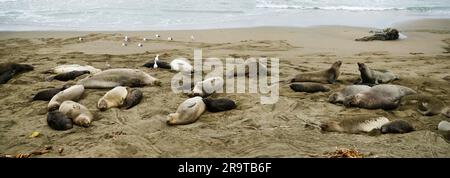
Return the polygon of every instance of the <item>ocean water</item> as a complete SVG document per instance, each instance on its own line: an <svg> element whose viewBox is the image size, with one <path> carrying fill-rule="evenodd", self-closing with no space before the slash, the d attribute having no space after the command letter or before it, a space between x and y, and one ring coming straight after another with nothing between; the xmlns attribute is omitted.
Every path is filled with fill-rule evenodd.
<svg viewBox="0 0 450 178"><path fill-rule="evenodd" d="M0 31L10 30L14 31L31 30L148 30L227 28L261 26L302 26L325 25L346 25L384 28L398 22L424 18L450 18L450 0L320 0L0 0Z"/></svg>

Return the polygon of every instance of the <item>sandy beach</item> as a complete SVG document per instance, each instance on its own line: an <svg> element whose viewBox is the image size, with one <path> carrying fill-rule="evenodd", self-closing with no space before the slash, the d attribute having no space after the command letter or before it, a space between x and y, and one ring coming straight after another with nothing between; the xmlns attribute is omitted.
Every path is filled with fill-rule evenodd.
<svg viewBox="0 0 450 178"><path fill-rule="evenodd" d="M394 41L357 42L353 39L369 35L370 28L338 26L288 27L263 27L228 29L162 31L69 31L0 32L0 63L9 62L29 64L35 67L33 71L18 75L5 84L0 85L0 155L26 153L49 145L54 148L49 153L32 157L324 157L324 153L333 151L339 148L355 148L368 157L450 157L450 145L437 130L437 124L443 120L450 120L443 115L423 116L413 107L401 107L391 111L350 108L326 102L331 93L355 82L360 78L356 62L364 62L373 68L388 69L399 75L400 79L392 83L406 86L424 94L432 95L450 106L450 19L408 21L407 22L395 25L408 38ZM161 59L167 61L180 57L193 59L194 49L202 49L203 58L216 57L223 60L228 57L272 57L280 59L280 79L284 79L301 72L325 69L338 59L343 62L337 84L327 84L333 91L311 94L294 92L286 85L280 85L280 97L278 103L271 105L262 105L257 94L222 93L213 95L214 98L230 98L239 105L234 110L216 113L205 112L196 123L172 127L166 124L167 115L175 111L180 103L187 99L186 95L172 93L169 82L175 73L167 70L146 68L141 66L159 54ZM161 80L162 87L141 87L145 97L140 104L128 110L114 108L100 113L96 108L97 101L109 90L87 89L79 102L89 108L97 117L89 128L77 127L66 131L54 131L47 124L47 101L30 101L39 90L63 86L66 82L45 80L51 75L42 72L63 64L90 65L103 70L110 68L129 68L140 69ZM387 134L376 136L361 134L326 133L311 125L329 120L337 120L358 115L369 115L384 116L391 120L402 119L410 121L418 131L404 134ZM124 36L130 37L131 41L126 47L121 45ZM42 135L30 139L31 133L36 131ZM57 148L64 148L63 153L58 153ZM155 34L161 35L161 39L154 39ZM190 40L191 35L195 35L195 41ZM144 47L137 47L138 43L142 43ZM169 36L175 40L168 41ZM78 41L79 36L85 40ZM151 40L142 41L144 37Z"/></svg>

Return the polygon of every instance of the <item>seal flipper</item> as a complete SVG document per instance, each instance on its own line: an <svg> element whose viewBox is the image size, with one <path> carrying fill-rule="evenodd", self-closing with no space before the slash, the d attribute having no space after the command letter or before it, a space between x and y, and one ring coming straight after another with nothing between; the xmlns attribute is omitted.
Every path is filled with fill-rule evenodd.
<svg viewBox="0 0 450 178"><path fill-rule="evenodd" d="M138 89L127 88L128 92L127 97L126 96L125 101L123 106L127 109L129 109L138 104L139 104L143 97L143 92Z"/></svg>

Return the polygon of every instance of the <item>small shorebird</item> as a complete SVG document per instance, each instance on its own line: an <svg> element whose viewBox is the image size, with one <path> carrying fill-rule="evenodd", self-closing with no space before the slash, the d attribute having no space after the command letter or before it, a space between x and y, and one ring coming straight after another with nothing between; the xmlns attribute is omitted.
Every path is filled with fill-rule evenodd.
<svg viewBox="0 0 450 178"><path fill-rule="evenodd" d="M79 41L83 41L84 39L81 37L79 37Z"/></svg>
<svg viewBox="0 0 450 178"><path fill-rule="evenodd" d="M159 59L159 54L157 54L154 60L154 63L153 68L158 68L157 62Z"/></svg>
<svg viewBox="0 0 450 178"><path fill-rule="evenodd" d="M143 41L147 41L147 38L143 38Z"/></svg>
<svg viewBox="0 0 450 178"><path fill-rule="evenodd" d="M191 40L194 41L195 39L193 35L191 35Z"/></svg>
<svg viewBox="0 0 450 178"><path fill-rule="evenodd" d="M129 40L128 36L125 36L124 41L128 42Z"/></svg>
<svg viewBox="0 0 450 178"><path fill-rule="evenodd" d="M143 44L139 43L138 46L139 47L143 47Z"/></svg>
<svg viewBox="0 0 450 178"><path fill-rule="evenodd" d="M168 40L171 41L174 39L172 37L168 37Z"/></svg>
<svg viewBox="0 0 450 178"><path fill-rule="evenodd" d="M158 38L161 36L158 34L156 34L155 37Z"/></svg>
<svg viewBox="0 0 450 178"><path fill-rule="evenodd" d="M122 46L127 46L127 44L126 43L122 43Z"/></svg>

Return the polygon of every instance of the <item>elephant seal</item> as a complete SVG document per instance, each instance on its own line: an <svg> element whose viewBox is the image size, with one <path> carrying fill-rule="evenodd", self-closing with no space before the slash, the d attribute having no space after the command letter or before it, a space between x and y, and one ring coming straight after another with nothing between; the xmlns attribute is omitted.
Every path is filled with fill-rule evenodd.
<svg viewBox="0 0 450 178"><path fill-rule="evenodd" d="M172 113L168 115L167 125L172 125L189 124L195 122L205 110L206 108L205 104L203 101L202 97L197 96L197 97L190 98L185 101L178 106L176 113Z"/></svg>
<svg viewBox="0 0 450 178"><path fill-rule="evenodd" d="M93 114L84 106L76 102L70 100L66 100L68 101L65 101L60 105L59 110L61 112L71 119L72 119L73 123L84 127L88 127L93 120L94 118Z"/></svg>
<svg viewBox="0 0 450 178"><path fill-rule="evenodd" d="M345 103L343 102L347 99L344 99L350 97L359 93L365 91L369 90L371 87L366 85L349 85L351 86L346 86L345 88L338 92L336 92L330 95L328 99L329 102L332 103Z"/></svg>
<svg viewBox="0 0 450 178"><path fill-rule="evenodd" d="M156 85L160 86L161 82L157 79L144 72L140 70L134 69L120 68L115 69L110 69L102 71L87 77L83 79L79 80L77 84L81 84L86 88L94 88L98 89L105 88L113 88L118 86L139 87L149 85Z"/></svg>
<svg viewBox="0 0 450 178"><path fill-rule="evenodd" d="M322 92L327 92L331 90L330 88L322 84L309 82L305 82L301 83L294 83L290 85L290 87L293 91L298 92L305 92L309 93Z"/></svg>
<svg viewBox="0 0 450 178"><path fill-rule="evenodd" d="M293 77L290 81L291 83L294 82L312 82L325 83L329 83L333 84L336 83L338 76L339 78L340 72L340 67L342 63L341 61L336 61L336 62L332 64L331 68L330 68L326 70L314 72L307 72L298 74Z"/></svg>
<svg viewBox="0 0 450 178"><path fill-rule="evenodd" d="M47 123L49 127L55 130L67 130L72 128L73 126L72 120L69 118L63 113L57 110L56 110L48 113L47 118Z"/></svg>
<svg viewBox="0 0 450 178"><path fill-rule="evenodd" d="M48 105L48 111L52 111L58 109L59 106L60 108L61 103L67 100L78 100L82 95L84 91L84 89L83 85L74 85L64 90L59 92L54 96L53 96Z"/></svg>
<svg viewBox="0 0 450 178"><path fill-rule="evenodd" d="M41 91L40 91L33 97L33 101L37 100L50 101L55 95L61 91L62 91L71 86L67 85L64 85L60 88L54 88Z"/></svg>
<svg viewBox="0 0 450 178"><path fill-rule="evenodd" d="M332 132L354 133L368 133L375 129L379 129L385 124L389 122L389 120L385 117L370 118L366 117L354 117L356 118L351 118L345 119L339 122L337 121L329 121L321 124L320 127L323 131Z"/></svg>
<svg viewBox="0 0 450 178"><path fill-rule="evenodd" d="M381 133L385 134L388 133L406 133L411 132L415 130L413 126L408 122L404 120L399 119L397 120L391 121L381 126Z"/></svg>
<svg viewBox="0 0 450 178"><path fill-rule="evenodd" d="M377 85L373 87L366 91L361 92L345 99L344 104L346 106L351 106L363 108L368 109L382 109L387 110L394 109L398 107L400 102L399 101L402 97L406 95L415 94L416 92L410 88L398 85L384 84L380 84L382 85Z"/></svg>
<svg viewBox="0 0 450 178"><path fill-rule="evenodd" d="M4 84L6 83L16 75L22 73L34 70L34 67L30 65L26 64L8 63L1 63L0 66L0 84Z"/></svg>
<svg viewBox="0 0 450 178"><path fill-rule="evenodd" d="M140 102L142 98L142 94L141 90L128 88L128 87L119 86L112 89L106 93L103 97L99 99L97 106L97 107L100 111L104 111L110 108L117 107L121 107L125 106L127 110Z"/></svg>
<svg viewBox="0 0 450 178"><path fill-rule="evenodd" d="M94 74L100 72L101 72L101 70L91 66L87 65L84 66L76 64L70 64L66 65L63 65L57 66L48 71L44 72L46 73L50 73L61 74L70 72L75 71L88 71L92 74Z"/></svg>
<svg viewBox="0 0 450 178"><path fill-rule="evenodd" d="M361 79L360 83L365 84L375 84L375 85L379 84L388 83L395 80L399 79L399 77L392 72L387 70L371 69L365 64L363 63L359 63L360 62L357 63L359 68Z"/></svg>
<svg viewBox="0 0 450 178"><path fill-rule="evenodd" d="M255 61L250 61L246 60L243 65L245 66L244 71L239 71L234 69L228 72L227 74L227 78L237 77L241 77L243 76L251 78L261 75L265 73L266 75L270 75L270 71L267 68L267 66L259 62ZM254 70L254 72L251 71Z"/></svg>
<svg viewBox="0 0 450 178"><path fill-rule="evenodd" d="M224 81L222 77L212 77L210 78L203 80L205 81L197 82L195 85L192 91L189 95L190 96L198 96L205 97L209 96L222 89L223 89Z"/></svg>
<svg viewBox="0 0 450 178"><path fill-rule="evenodd" d="M402 97L401 102L402 106L408 102L415 101L417 101L418 107L418 112L425 116L431 116L439 114L442 114L447 116L447 111L448 113L449 109L442 100L439 99L432 96L420 94L416 94L414 95L410 95Z"/></svg>
<svg viewBox="0 0 450 178"><path fill-rule="evenodd" d="M222 98L220 99L216 99L207 98L203 99L203 103L204 102L206 106L206 110L210 112L219 112L231 110L236 108L236 105L234 101L229 99Z"/></svg>
<svg viewBox="0 0 450 178"><path fill-rule="evenodd" d="M122 106L127 96L128 92L126 87L121 86L117 86L106 93L103 97L99 99L97 106L97 107L100 111L104 111L110 108Z"/></svg>
<svg viewBox="0 0 450 178"><path fill-rule="evenodd" d="M86 70L84 71L74 71L63 73L58 74L54 76L48 78L47 80L50 81L55 80L64 81L73 80L80 76L85 74L89 74L90 72Z"/></svg>
<svg viewBox="0 0 450 178"><path fill-rule="evenodd" d="M143 98L143 94L141 90L137 89L129 88L127 88L128 93L124 103L123 106L125 109L129 109L140 103L140 102Z"/></svg>
<svg viewBox="0 0 450 178"><path fill-rule="evenodd" d="M177 71L188 72L193 72L194 70L193 66L190 63L190 62L184 59L175 59L171 61L169 65L171 66L171 70Z"/></svg>
<svg viewBox="0 0 450 178"><path fill-rule="evenodd" d="M440 122L439 122L438 126L438 130L440 131L449 132L450 130L450 122L444 120Z"/></svg>

